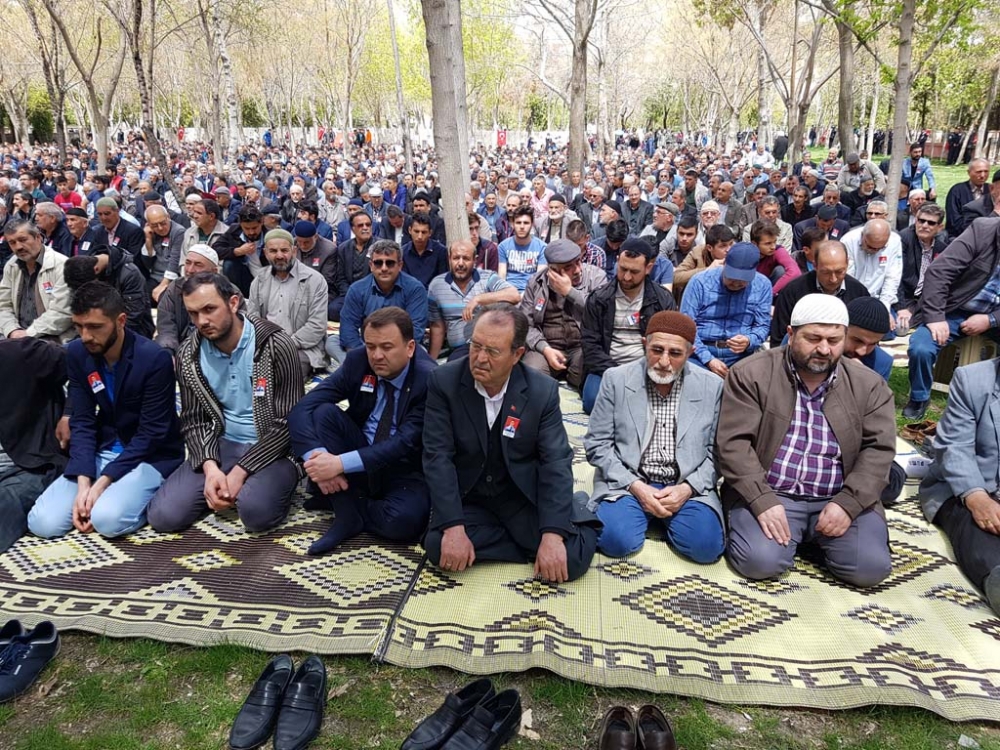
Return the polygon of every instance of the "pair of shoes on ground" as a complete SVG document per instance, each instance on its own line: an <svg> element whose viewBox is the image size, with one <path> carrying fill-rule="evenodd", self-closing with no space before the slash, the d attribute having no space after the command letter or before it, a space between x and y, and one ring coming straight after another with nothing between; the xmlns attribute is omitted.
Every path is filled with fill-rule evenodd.
<svg viewBox="0 0 1000 750"><path fill-rule="evenodd" d="M470 683L458 691L447 695L442 705L432 714L418 725L402 744L401 750L496 750L511 740L519 730L522 711L520 697L516 690L510 689L497 693L491 681L487 677Z"/></svg>
<svg viewBox="0 0 1000 750"><path fill-rule="evenodd" d="M236 717L230 733L229 745L234 750L249 750L263 745L272 734L274 750L302 750L320 733L327 695L326 685L327 679L325 666L321 659L314 655L307 657L296 671L291 657L283 654L273 658L259 677Z"/></svg>
<svg viewBox="0 0 1000 750"><path fill-rule="evenodd" d="M636 715L629 708L621 706L612 707L606 713L602 721L599 736L599 750L676 750L676 742L671 727L665 716L658 707L648 704L641 707Z"/></svg>
<svg viewBox="0 0 1000 750"><path fill-rule="evenodd" d="M58 653L60 646L60 639L54 624L48 621L40 622L32 631L25 631L19 620L10 620L0 630L0 704L9 701L24 693L33 684L45 667Z"/></svg>
<svg viewBox="0 0 1000 750"><path fill-rule="evenodd" d="M900 437L918 446L928 445L936 434L937 426L937 422L933 420L924 420L917 422L911 423L904 425L900 432Z"/></svg>

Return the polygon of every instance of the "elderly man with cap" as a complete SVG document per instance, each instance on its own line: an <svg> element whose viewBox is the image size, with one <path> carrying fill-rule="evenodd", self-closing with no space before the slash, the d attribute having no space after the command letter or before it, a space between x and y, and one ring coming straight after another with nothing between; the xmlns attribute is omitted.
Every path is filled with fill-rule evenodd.
<svg viewBox="0 0 1000 750"><path fill-rule="evenodd" d="M219 220L228 225L235 223L242 205L240 201L233 199L230 188L223 185L214 188L213 193L214 197L220 208Z"/></svg>
<svg viewBox="0 0 1000 750"><path fill-rule="evenodd" d="M325 368L327 363L326 342L328 300L328 283L321 274L297 259L292 235L282 228L269 231L264 239L264 254L270 266L258 273L252 282L247 300L250 313L278 325L289 335L297 349L304 381L313 371Z"/></svg>
<svg viewBox="0 0 1000 750"><path fill-rule="evenodd" d="M799 544L812 543L819 548L828 571L842 582L861 587L875 586L891 573L887 525L880 500L895 453L895 423L892 392L878 374L858 363L842 358L849 319L846 305L834 296L817 294L803 297L792 312L787 346L773 348L734 367L725 383L716 441L717 463L724 480L722 498L728 515L730 535L727 558L736 571L754 580L775 577L792 567Z"/></svg>
<svg viewBox="0 0 1000 750"><path fill-rule="evenodd" d="M527 349L522 361L529 367L557 378L565 378L570 385L580 388L583 378L583 351L581 341L581 331L587 299L590 294L607 283L607 276L602 270L590 264L583 264L580 246L568 239L560 239L549 243L545 250L547 267L535 273L527 284L519 306L528 318Z"/></svg>
<svg viewBox="0 0 1000 750"><path fill-rule="evenodd" d="M858 153L852 152L847 155L845 161L836 178L836 184L843 193L857 189L867 179L872 179L875 192L884 194L886 185L885 176L875 163L865 159L861 159Z"/></svg>
<svg viewBox="0 0 1000 750"><path fill-rule="evenodd" d="M171 280L160 296L157 310L155 343L175 353L193 329L192 324L181 295L182 277ZM190 247L183 266L184 277L191 276L197 273L219 273L220 261L215 250L207 244L197 244ZM245 308L244 296L239 293L241 313Z"/></svg>
<svg viewBox="0 0 1000 750"><path fill-rule="evenodd" d="M793 246L795 251L801 250L803 233L810 229L818 228L825 232L827 239L839 240L851 230L850 223L839 218L836 207L824 204L819 207L815 216L811 218L797 223L793 228Z"/></svg>
<svg viewBox="0 0 1000 750"><path fill-rule="evenodd" d="M761 255L753 244L740 242L731 247L722 266L708 269L692 277L688 283L682 299L681 311L693 319L698 326L693 355L695 363L707 368L721 377L726 377L731 366L759 349L768 335L772 295L772 287L767 278L756 271Z"/></svg>
<svg viewBox="0 0 1000 750"><path fill-rule="evenodd" d="M318 235L315 223L299 219L292 228L299 261L322 276L327 283L328 291L328 319L333 319L333 302L337 297L336 275L338 258L335 247L331 241Z"/></svg>
<svg viewBox="0 0 1000 750"><path fill-rule="evenodd" d="M566 238L566 231L570 223L578 217L575 213L567 209L565 199L561 193L555 193L549 199L547 214L537 215L534 226L535 234L542 242L547 244L556 240Z"/></svg>
<svg viewBox="0 0 1000 750"><path fill-rule="evenodd" d="M643 339L646 357L605 371L584 442L588 460L595 468L594 490L589 505L604 525L598 540L598 550L609 557L623 557L641 549L650 520L658 519L672 547L684 557L705 564L716 561L726 549L721 501L716 494L715 439L723 381L689 362L696 334L695 322L681 312L660 311L650 319Z"/></svg>
<svg viewBox="0 0 1000 750"><path fill-rule="evenodd" d="M71 257L80 254L90 254L96 232L91 226L86 210L82 208L71 208L66 211L65 223L73 239L71 247Z"/></svg>

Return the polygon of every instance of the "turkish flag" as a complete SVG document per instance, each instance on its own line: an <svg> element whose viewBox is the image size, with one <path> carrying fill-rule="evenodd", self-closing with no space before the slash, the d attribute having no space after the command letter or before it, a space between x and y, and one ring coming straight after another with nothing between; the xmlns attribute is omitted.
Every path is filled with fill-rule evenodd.
<svg viewBox="0 0 1000 750"><path fill-rule="evenodd" d="M507 143L507 129L501 129L497 131L497 146L500 148L505 147Z"/></svg>

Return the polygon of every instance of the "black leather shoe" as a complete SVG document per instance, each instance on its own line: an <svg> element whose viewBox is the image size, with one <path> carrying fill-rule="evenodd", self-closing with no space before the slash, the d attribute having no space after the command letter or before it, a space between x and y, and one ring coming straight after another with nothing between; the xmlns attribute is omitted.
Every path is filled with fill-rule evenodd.
<svg viewBox="0 0 1000 750"><path fill-rule="evenodd" d="M636 719L636 727L638 738L638 750L676 750L676 743L673 732L668 721L663 713L658 707L646 704L639 709Z"/></svg>
<svg viewBox="0 0 1000 750"><path fill-rule="evenodd" d="M294 672L294 664L290 656L283 654L273 658L258 678L236 717L230 732L229 743L232 750L247 750L261 746L270 737L276 722L283 695L291 680Z"/></svg>
<svg viewBox="0 0 1000 750"><path fill-rule="evenodd" d="M327 694L327 677L324 663L318 656L310 655L299 667L285 692L274 733L273 750L302 750L318 735L322 724Z"/></svg>
<svg viewBox="0 0 1000 750"><path fill-rule="evenodd" d="M910 399L902 411L902 416L908 420L917 421L923 419L928 407L929 400L921 401L917 401Z"/></svg>
<svg viewBox="0 0 1000 750"><path fill-rule="evenodd" d="M58 653L60 646L59 636L53 623L49 621L43 621L29 632L13 636L9 644L0 651L0 703L11 700L26 691L34 682L46 666Z"/></svg>
<svg viewBox="0 0 1000 750"><path fill-rule="evenodd" d="M521 716L521 704L519 695L516 690L508 689L475 706L457 731L441 746L441 750L495 750L503 746L515 736L519 729Z"/></svg>
<svg viewBox="0 0 1000 750"><path fill-rule="evenodd" d="M0 629L0 650L5 648L15 636L19 636L25 633L24 629L20 621L15 619L8 622Z"/></svg>
<svg viewBox="0 0 1000 750"><path fill-rule="evenodd" d="M621 706L616 706L608 709L603 718L599 733L599 750L634 750L638 747L635 718L629 708Z"/></svg>
<svg viewBox="0 0 1000 750"><path fill-rule="evenodd" d="M477 704L483 703L495 695L494 685L487 677L470 683L457 692L448 694L440 707L416 727L402 744L401 750L438 750L453 732L454 733Z"/></svg>

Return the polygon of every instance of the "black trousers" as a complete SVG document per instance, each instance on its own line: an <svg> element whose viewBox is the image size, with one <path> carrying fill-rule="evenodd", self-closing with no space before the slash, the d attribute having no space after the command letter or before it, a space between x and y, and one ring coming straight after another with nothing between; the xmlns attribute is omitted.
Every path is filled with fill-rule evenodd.
<svg viewBox="0 0 1000 750"><path fill-rule="evenodd" d="M953 548L958 565L964 574L982 591L985 580L993 570L1000 565L1000 537L982 530L976 524L970 511L962 505L959 499L952 497L947 500L938 511L933 522L945 532Z"/></svg>
<svg viewBox="0 0 1000 750"><path fill-rule="evenodd" d="M463 507L466 533L474 547L477 560L523 563L533 561L541 540L537 508L525 499L506 502L483 499L471 502L468 497ZM588 569L597 547L598 529L588 525L575 525L573 533L565 541L569 581L582 576ZM440 562L442 529L430 529L425 537L424 546L429 560L436 565Z"/></svg>

